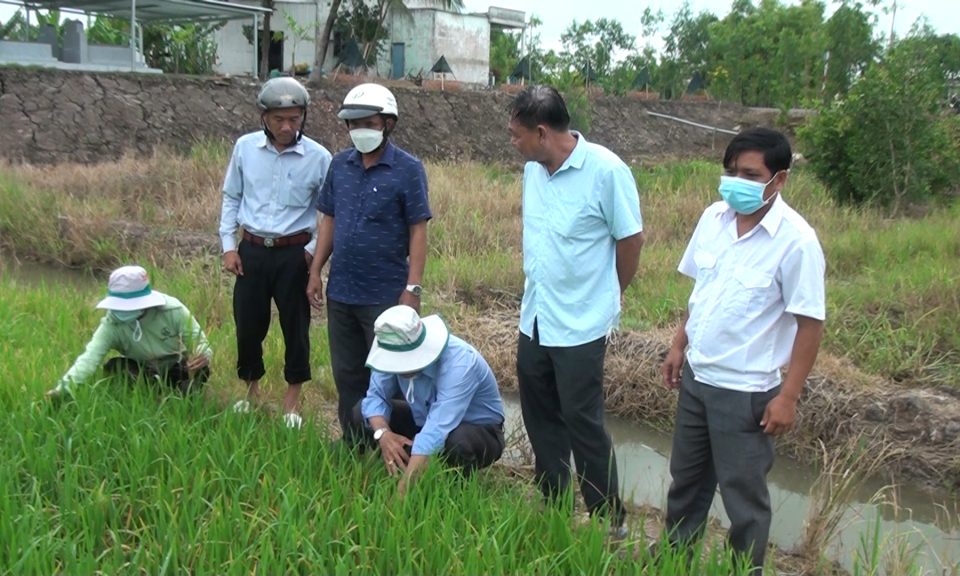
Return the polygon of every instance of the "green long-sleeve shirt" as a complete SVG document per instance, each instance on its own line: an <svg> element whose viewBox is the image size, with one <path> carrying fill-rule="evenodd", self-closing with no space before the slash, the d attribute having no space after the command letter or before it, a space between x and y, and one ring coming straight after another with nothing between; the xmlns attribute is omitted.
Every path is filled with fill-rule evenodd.
<svg viewBox="0 0 960 576"><path fill-rule="evenodd" d="M195 318L181 302L172 296L164 295L166 301L165 305L148 309L145 315L139 319L139 331L136 322L121 322L110 314L106 314L85 349L70 369L57 384L58 389L82 383L95 373L109 352L114 349L123 356L158 368L201 353L205 355L208 361L212 358L212 352L205 335ZM143 332L138 341L134 338L138 332Z"/></svg>

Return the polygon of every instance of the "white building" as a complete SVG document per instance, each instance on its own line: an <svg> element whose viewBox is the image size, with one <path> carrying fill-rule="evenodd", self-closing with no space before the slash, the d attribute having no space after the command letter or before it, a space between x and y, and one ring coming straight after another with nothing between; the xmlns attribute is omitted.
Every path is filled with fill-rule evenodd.
<svg viewBox="0 0 960 576"><path fill-rule="evenodd" d="M487 86L489 77L490 28L524 28L525 12L494 7L483 13L455 13L433 8L428 0L406 0L411 14L410 19L391 13L384 24L390 36L373 72L385 78L400 78L420 73L428 79L430 69L441 56L445 57L457 80L468 86ZM308 35L316 39L320 36L331 6L331 0L277 0L271 20L271 30L283 32L283 40L271 42L270 69L290 70L297 64L316 66L316 40L297 40L288 25L287 13L301 26L315 25ZM215 70L222 74L250 75L254 48L243 29L251 30L251 23L235 21L214 33L219 55ZM332 34L323 69L330 74L342 57ZM256 5L260 3L244 0L246 4Z"/></svg>

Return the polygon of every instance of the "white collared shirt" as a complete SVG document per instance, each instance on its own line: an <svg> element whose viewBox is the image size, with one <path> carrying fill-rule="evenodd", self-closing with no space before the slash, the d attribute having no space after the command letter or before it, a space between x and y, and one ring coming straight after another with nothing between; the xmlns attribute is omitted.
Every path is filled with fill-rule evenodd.
<svg viewBox="0 0 960 576"><path fill-rule="evenodd" d="M789 363L797 330L796 315L825 320L825 260L815 230L778 195L770 210L753 230L738 239L736 213L724 202L717 202L705 210L680 262L679 272L696 280L688 305L690 315L686 328L689 344L686 358L698 381L717 387L746 392L760 392L772 389L780 383L780 369Z"/></svg>
<svg viewBox="0 0 960 576"><path fill-rule="evenodd" d="M315 204L333 156L323 146L303 135L300 142L280 153L268 140L262 130L241 136L237 141L224 179L221 222L219 231L224 252L236 249L236 233L238 226L255 235L266 237L281 237L308 231L314 237L304 248L313 255L315 249L317 216Z"/></svg>

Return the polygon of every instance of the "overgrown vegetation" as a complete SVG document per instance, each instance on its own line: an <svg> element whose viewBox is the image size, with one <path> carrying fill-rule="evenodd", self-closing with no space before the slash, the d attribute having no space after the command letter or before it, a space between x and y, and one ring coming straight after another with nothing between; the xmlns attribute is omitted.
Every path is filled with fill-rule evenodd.
<svg viewBox="0 0 960 576"><path fill-rule="evenodd" d="M851 204L872 203L888 207L896 217L909 204L943 199L944 194L960 194L960 116L945 113L943 93L944 71L937 46L926 32L918 31L893 47L882 61L869 66L847 95L830 103L798 130L802 145L816 174L829 188L838 201Z"/></svg>
<svg viewBox="0 0 960 576"><path fill-rule="evenodd" d="M513 478L499 465L463 482L452 472L432 464L403 501L397 497L397 479L388 477L376 454L360 457L345 450L327 430L321 408L328 405L333 383L322 371L304 394L306 420L319 429L291 431L265 413L238 415L224 408L240 390L232 377L235 358L228 280L220 270L197 261L152 271L156 287L182 298L204 323L215 354L208 398L156 397L145 383L133 390L106 379L76 388L76 401L56 408L36 402L69 364L102 313L91 306L103 289L101 282L64 290L61 286L20 284L0 272L0 323L5 335L0 351L6 360L0 367L0 405L7 416L0 425L0 565L13 574L81 574L126 572L131 566L148 573L168 573L471 574L684 573L685 550L649 557L643 515L630 515L635 534L623 543L610 544L601 525L582 522L570 509L539 510L530 483ZM282 392L282 342L277 329L265 341L268 372L264 380L265 392L272 399ZM689 569L699 574L742 574L716 545ZM328 366L323 330L314 330L315 365Z"/></svg>
<svg viewBox="0 0 960 576"><path fill-rule="evenodd" d="M825 340L826 352L852 361L866 371L901 383L955 385L960 375L960 274L954 264L960 254L960 206L953 204L916 219L889 219L883 209L841 207L808 170L794 169L784 197L816 227L828 261L828 328ZM220 186L229 146L197 147L190 158L161 153L151 158L96 165L63 165L54 170L31 166L5 167L0 173L0 242L19 251L66 263L110 268L129 250L160 262L175 256L165 239L191 231L205 233L215 247L220 205ZM522 291L520 195L520 175L499 168L470 164L431 164L427 166L435 218L431 225L427 283L452 300L477 305L495 300L516 303ZM651 329L675 326L686 304L691 282L675 272L678 260L703 209L717 199L718 165L696 160L636 170L647 234L638 278L629 289L623 323L626 328ZM126 235L117 221L145 223L153 235Z"/></svg>
<svg viewBox="0 0 960 576"><path fill-rule="evenodd" d="M736 102L745 105L787 109L816 102L829 102L845 95L864 71L884 56L882 47L898 41L884 36L877 24L885 8L883 3L839 0L829 17L826 1L800 2L737 0L723 18L706 10L696 13L686 1L671 17L647 7L641 20L641 37L625 32L619 21L604 18L570 23L562 35L560 50L547 50L536 33L528 32L526 50L521 54L519 32L491 38L491 66L500 72L496 78L503 83L521 58L528 56L534 82L561 84L564 75L575 74L582 85L588 81L587 69L597 78L592 82L611 94L648 90L664 98L678 99L687 94L706 92L712 99ZM929 32L912 40L933 50L933 57L943 74L941 91L960 79L960 35ZM654 50L654 40L658 36L663 49ZM926 26L922 20L916 24L919 29Z"/></svg>

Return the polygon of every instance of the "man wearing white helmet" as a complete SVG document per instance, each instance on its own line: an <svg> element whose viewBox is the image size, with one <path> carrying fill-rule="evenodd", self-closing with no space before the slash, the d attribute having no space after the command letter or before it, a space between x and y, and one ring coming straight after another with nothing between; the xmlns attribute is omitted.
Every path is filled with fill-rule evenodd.
<svg viewBox="0 0 960 576"><path fill-rule="evenodd" d="M281 408L288 425L299 427L301 420L296 411L302 383L311 379L309 352L310 307L305 293L310 262L315 248L316 220L314 206L331 161L331 154L322 146L303 134L309 100L306 88L292 77L273 78L264 84L257 98L263 130L244 135L237 141L225 176L220 230L225 268L236 276L233 300L238 352L237 375L248 384L248 397L257 402L260 398L259 382L265 373L262 345L271 321L271 299L276 303L285 346L284 378L289 385ZM249 411L249 401L243 399L234 406L237 411ZM238 227L243 227L242 241L238 245L236 235Z"/></svg>
<svg viewBox="0 0 960 576"><path fill-rule="evenodd" d="M362 84L352 89L346 96L337 116L345 121L354 146L337 154L332 162L317 203L320 219L316 257L312 264L307 292L309 303L320 310L323 303L322 267L330 260L327 294L328 328L332 371L338 394L338 417L346 440L353 445L362 432L353 425L351 415L353 408L366 394L370 381L370 370L364 365L374 339L374 322L386 309L402 303L419 312L422 281L427 249L426 224L432 216L428 201L426 177L422 162L389 141L398 120L397 100L390 90L377 84Z"/></svg>
<svg viewBox="0 0 960 576"><path fill-rule="evenodd" d="M202 387L210 375L209 364L212 354L205 335L188 309L177 299L152 289L147 272L141 266L124 266L112 272L108 282L108 295L97 304L97 308L107 311L86 348L69 370L47 394L48 398L57 399L73 392L73 386L81 384L94 374L110 350L118 351L122 355L108 360L104 366L105 372L127 378L133 381L145 376L149 382L156 380L183 393Z"/></svg>

